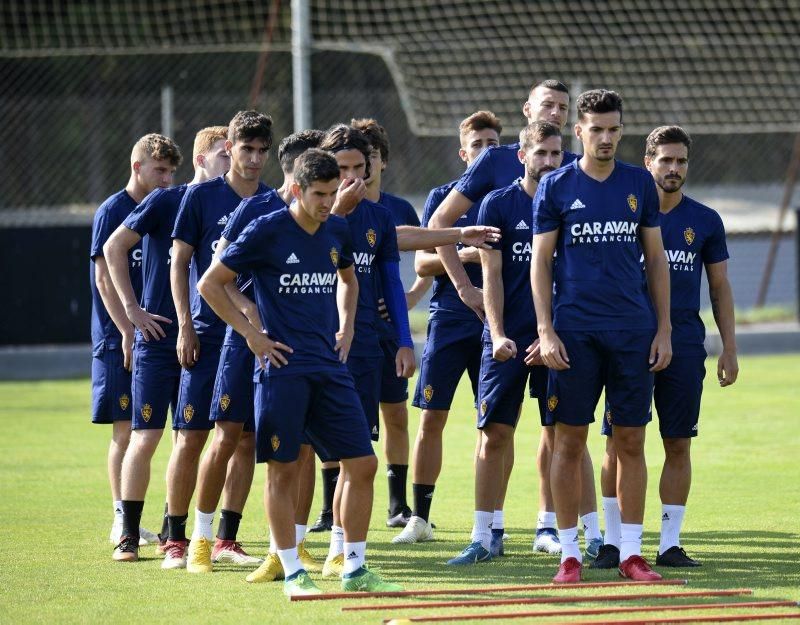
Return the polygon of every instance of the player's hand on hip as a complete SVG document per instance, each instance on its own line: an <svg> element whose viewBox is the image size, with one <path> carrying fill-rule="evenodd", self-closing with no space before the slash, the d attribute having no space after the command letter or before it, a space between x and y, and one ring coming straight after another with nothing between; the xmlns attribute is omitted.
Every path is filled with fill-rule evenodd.
<svg viewBox="0 0 800 625"><path fill-rule="evenodd" d="M338 355L340 363L341 362L346 364L354 335L353 331L348 331L340 329L335 335L336 340L334 348Z"/></svg>
<svg viewBox="0 0 800 625"><path fill-rule="evenodd" d="M461 229L461 233L460 242L465 245L490 249L489 243L495 243L499 241L501 237L501 232L498 228L490 226L470 226Z"/></svg>
<svg viewBox="0 0 800 625"><path fill-rule="evenodd" d="M725 387L734 384L737 380L739 369L737 356L735 351L723 350L717 362L717 375L720 386Z"/></svg>
<svg viewBox="0 0 800 625"><path fill-rule="evenodd" d="M122 336L123 363L125 370L129 372L132 371L132 357L134 338L133 326L131 326L130 332L125 332Z"/></svg>
<svg viewBox="0 0 800 625"><path fill-rule="evenodd" d="M397 352L396 359L396 373L397 377L408 378L412 377L416 369L415 359L413 350L408 347L400 347Z"/></svg>
<svg viewBox="0 0 800 625"><path fill-rule="evenodd" d="M493 358L499 362L503 362L516 357L517 353L517 348L514 341L506 337L502 337L493 338L492 342L493 352Z"/></svg>
<svg viewBox="0 0 800 625"><path fill-rule="evenodd" d="M570 368L569 359L566 348L554 330L546 333L540 334L539 341L539 348L541 357L543 362L548 368L556 370L565 370Z"/></svg>
<svg viewBox="0 0 800 625"><path fill-rule="evenodd" d="M526 355L524 361L526 365L531 366L544 365L544 361L542 360L540 348L541 347L539 338L536 338L531 345L526 348Z"/></svg>
<svg viewBox="0 0 800 625"><path fill-rule="evenodd" d="M666 330L659 330L656 334L651 345L649 360L650 367L649 371L656 372L664 369L670 364L672 356L671 332Z"/></svg>
<svg viewBox="0 0 800 625"><path fill-rule="evenodd" d="M280 342L271 340L264 330L259 331L254 328L246 338L248 346L258 359L259 364L262 369L266 370L268 361L273 367L278 368L288 364L288 361L282 352L293 353L292 348Z"/></svg>
<svg viewBox="0 0 800 625"><path fill-rule="evenodd" d="M459 296L466 306L467 306L474 311L482 322L484 318L484 311L483 294L482 290L470 284L469 286L458 291Z"/></svg>
<svg viewBox="0 0 800 625"><path fill-rule="evenodd" d="M140 330L143 338L146 342L152 339L158 340L165 337L166 333L159 323L172 324L171 320L160 315L150 313L138 306L126 312L129 319L136 328Z"/></svg>
<svg viewBox="0 0 800 625"><path fill-rule="evenodd" d="M200 352L200 346L198 337L193 327L179 328L176 348L179 362L184 369L188 369L194 366L199 358Z"/></svg>

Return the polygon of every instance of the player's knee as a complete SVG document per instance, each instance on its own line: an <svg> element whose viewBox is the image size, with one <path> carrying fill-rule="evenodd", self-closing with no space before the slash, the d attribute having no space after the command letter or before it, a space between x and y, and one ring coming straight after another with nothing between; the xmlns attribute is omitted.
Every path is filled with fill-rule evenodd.
<svg viewBox="0 0 800 625"><path fill-rule="evenodd" d="M342 460L343 469L347 475L347 479L352 482L359 482L372 483L376 474L378 466L378 461L376 455L371 455L358 458Z"/></svg>
<svg viewBox="0 0 800 625"><path fill-rule="evenodd" d="M666 438L662 440L665 452L665 457L668 462L684 464L690 462L690 447L691 439L687 438Z"/></svg>
<svg viewBox="0 0 800 625"><path fill-rule="evenodd" d="M441 411L423 410L422 413L420 423L420 433L424 436L440 436L444 428L447 418L447 411Z"/></svg>
<svg viewBox="0 0 800 625"><path fill-rule="evenodd" d="M131 439L131 421L119 421L114 423L112 433L112 440L113 444L120 448L124 449L128 447Z"/></svg>
<svg viewBox="0 0 800 625"><path fill-rule="evenodd" d="M614 448L617 458L621 457L631 457L640 456L644 454L645 431L645 427L614 427L613 438L614 436Z"/></svg>
<svg viewBox="0 0 800 625"><path fill-rule="evenodd" d="M199 456L205 444L209 432L203 431L181 430L175 442L175 452L181 456L186 455Z"/></svg>
<svg viewBox="0 0 800 625"><path fill-rule="evenodd" d="M131 435L129 449L131 451L127 452L140 458L151 458L154 454L164 430L135 430Z"/></svg>

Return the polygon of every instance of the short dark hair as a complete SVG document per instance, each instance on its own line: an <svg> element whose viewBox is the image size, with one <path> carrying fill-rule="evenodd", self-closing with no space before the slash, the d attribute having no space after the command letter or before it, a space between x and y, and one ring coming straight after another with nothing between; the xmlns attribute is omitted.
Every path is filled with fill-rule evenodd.
<svg viewBox="0 0 800 625"><path fill-rule="evenodd" d="M310 148L298 156L294 162L294 174L295 182L299 185L302 190L306 190L313 182L320 181L325 182L339 178L340 170L335 158L331 153L317 148Z"/></svg>
<svg viewBox="0 0 800 625"><path fill-rule="evenodd" d="M613 112L619 112L621 122L623 109L623 102L621 97L617 92L603 89L595 89L580 94L577 99L577 107L578 119L583 119L585 114L593 114Z"/></svg>
<svg viewBox="0 0 800 625"><path fill-rule="evenodd" d="M384 163L388 163L389 151L389 141L388 134L383 126L378 123L374 118L365 118L357 119L353 118L350 122L351 126L361 131L370 143L373 149L378 149L381 155L381 159Z"/></svg>
<svg viewBox="0 0 800 625"><path fill-rule="evenodd" d="M308 149L318 147L325 133L321 130L311 129L294 133L282 139L278 147L278 158L282 171L287 174L293 173L295 159Z"/></svg>
<svg viewBox="0 0 800 625"><path fill-rule="evenodd" d="M520 149L525 150L529 149L534 145L541 142L550 137L561 137L561 133L559 127L550 122L544 121L535 121L526 126L520 133Z"/></svg>
<svg viewBox="0 0 800 625"><path fill-rule="evenodd" d="M680 143L686 146L687 150L687 157L691 150L692 140L689 134L682 128L673 124L672 126L661 126L654 129L647 137L646 142L645 156L652 158L656 153L658 146L672 144Z"/></svg>
<svg viewBox="0 0 800 625"><path fill-rule="evenodd" d="M461 140L469 133L473 131L480 131L486 129L491 129L497 132L498 136L502 133L502 126L499 118L493 112L485 110L475 112L463 120L459 126L459 136Z"/></svg>
<svg viewBox="0 0 800 625"><path fill-rule="evenodd" d="M273 123L271 117L265 114L255 110L249 110L245 111L239 111L233 118L228 125L228 140L234 143L238 141L242 141L247 142L256 139L262 139L266 144L267 148L271 147L273 139L272 128Z"/></svg>
<svg viewBox="0 0 800 625"><path fill-rule="evenodd" d="M343 124L336 124L328 129L319 147L324 150L335 153L340 151L349 150L358 150L363 154L366 161L365 178L368 178L370 174L370 156L372 149L370 142L361 131L354 127Z"/></svg>
<svg viewBox="0 0 800 625"><path fill-rule="evenodd" d="M569 90L567 86L563 83L555 79L547 79L532 85L529 91L529 93L533 92L536 88L541 87L558 91L563 92L569 94Z"/></svg>

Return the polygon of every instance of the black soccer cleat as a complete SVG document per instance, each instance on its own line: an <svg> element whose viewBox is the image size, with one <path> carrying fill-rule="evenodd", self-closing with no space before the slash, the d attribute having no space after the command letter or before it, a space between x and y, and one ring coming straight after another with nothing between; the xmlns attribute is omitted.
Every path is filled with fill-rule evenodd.
<svg viewBox="0 0 800 625"><path fill-rule="evenodd" d="M596 569L615 569L619 567L620 561L620 552L618 548L612 545L605 545L605 544L600 547L596 558L589 566L589 568Z"/></svg>
<svg viewBox="0 0 800 625"><path fill-rule="evenodd" d="M403 506L396 514L392 514L390 510L386 523L386 527L392 528L405 527L410 519L412 511L408 506Z"/></svg>
<svg viewBox="0 0 800 625"><path fill-rule="evenodd" d="M311 532L316 532L331 531L333 523L333 515L332 511L322 511L314 524L306 531Z"/></svg>
<svg viewBox="0 0 800 625"><path fill-rule="evenodd" d="M700 567L701 563L689 557L686 553L684 549L678 546L673 546L665 551L663 554L658 554L656 560L656 565L661 566L677 568L683 568Z"/></svg>

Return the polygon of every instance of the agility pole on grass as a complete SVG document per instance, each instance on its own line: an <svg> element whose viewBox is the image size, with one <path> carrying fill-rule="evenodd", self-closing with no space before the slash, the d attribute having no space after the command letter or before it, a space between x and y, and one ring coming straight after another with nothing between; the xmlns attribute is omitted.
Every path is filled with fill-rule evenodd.
<svg viewBox="0 0 800 625"><path fill-rule="evenodd" d="M784 619L800 620L800 612L779 614L725 615L669 617L660 619L649 618L645 619L611 621L607 620L602 621L603 625L658 625L696 623L710 623L756 621L760 621ZM599 621L567 621L550 623L547 625L596 625Z"/></svg>
<svg viewBox="0 0 800 625"><path fill-rule="evenodd" d="M644 599L680 598L699 597L711 597L745 595L752 595L752 589L732 589L728 590L696 591L661 593L643 593L583 596L540 597L517 597L513 598L430 602L421 601L412 603L386 604L376 604L357 606L342 606L341 611L383 610L388 609L411 609L490 606L501 605L566 603L614 601L626 601Z"/></svg>
<svg viewBox="0 0 800 625"><path fill-rule="evenodd" d="M668 611L702 610L725 609L764 609L782 607L798 607L798 601L779 601L772 601L668 605L606 607L514 612L458 614L423 616L395 617L383 619L383 623L387 625L398 622L420 623L429 622L446 622L470 620L492 620L525 618L548 617L633 613Z"/></svg>
<svg viewBox="0 0 800 625"><path fill-rule="evenodd" d="M653 581L631 581L591 582L579 585L571 584L551 584L515 585L489 587L485 586L470 588L427 589L386 592L368 592L355 594L351 592L331 593L325 593L317 595L305 595L289 597L291 601L305 601L366 598L385 598L442 595L481 594L488 594L500 592L512 592L546 590L579 589L632 586L669 585L688 585L688 579L666 579Z"/></svg>

